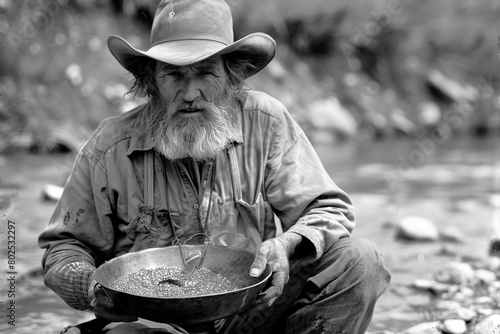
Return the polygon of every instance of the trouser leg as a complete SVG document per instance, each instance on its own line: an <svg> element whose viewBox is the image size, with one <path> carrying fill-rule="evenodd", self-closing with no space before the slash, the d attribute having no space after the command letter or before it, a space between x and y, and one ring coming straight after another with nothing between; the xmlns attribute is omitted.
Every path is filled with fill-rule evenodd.
<svg viewBox="0 0 500 334"><path fill-rule="evenodd" d="M373 243L367 240L355 238L342 238L330 248L326 250L322 258L291 273L290 281L285 287L283 294L279 296L271 307L256 314L250 315L245 319L234 318L226 333L253 333L257 334L294 333L341 333L356 334L365 332L371 320L375 304L380 295L385 291L390 279L390 275L384 265L383 259Z"/></svg>
<svg viewBox="0 0 500 334"><path fill-rule="evenodd" d="M383 259L373 243L367 240L352 238L345 238L340 240L320 260L318 273L307 280L299 299L295 302L293 312L287 321L286 333L342 333L349 334L364 333L371 321L375 304L379 297L385 290L390 280L390 274L385 267Z"/></svg>

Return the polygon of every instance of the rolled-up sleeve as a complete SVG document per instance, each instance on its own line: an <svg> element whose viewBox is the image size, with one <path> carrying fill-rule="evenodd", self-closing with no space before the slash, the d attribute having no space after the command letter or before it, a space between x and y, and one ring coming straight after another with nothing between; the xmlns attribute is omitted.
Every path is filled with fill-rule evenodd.
<svg viewBox="0 0 500 334"><path fill-rule="evenodd" d="M354 209L351 200L347 194L337 186L324 168L315 150L302 130L292 118L285 108L280 116L276 119L271 137L266 172L266 191L267 197L281 221L284 230L297 233L308 239L313 244L316 251L315 259L321 257L325 248L330 246L340 238L349 236L355 225Z"/></svg>
<svg viewBox="0 0 500 334"><path fill-rule="evenodd" d="M49 223L39 237L39 246L46 249L41 262L45 272L45 284L54 291L70 306L77 309L88 309L87 291L94 269L109 255L113 245L113 229L110 217L109 200L106 194L106 176L103 170L95 165L82 150L77 157L70 176L65 186L62 196L57 204Z"/></svg>

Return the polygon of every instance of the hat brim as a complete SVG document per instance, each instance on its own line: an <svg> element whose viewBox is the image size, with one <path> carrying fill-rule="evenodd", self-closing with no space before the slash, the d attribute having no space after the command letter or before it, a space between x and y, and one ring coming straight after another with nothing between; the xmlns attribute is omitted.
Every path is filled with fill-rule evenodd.
<svg viewBox="0 0 500 334"><path fill-rule="evenodd" d="M253 66L247 74L247 78L255 74L265 67L274 57L276 50L276 43L269 35L262 33L253 33L240 39L229 45L213 40L178 40L161 43L153 46L148 51L142 51L135 48L123 38L118 36L110 36L107 41L108 47L111 53L124 68L132 73L139 57L146 57L177 66L183 66L192 64L206 59L212 56L222 55L238 51L248 55L248 60Z"/></svg>

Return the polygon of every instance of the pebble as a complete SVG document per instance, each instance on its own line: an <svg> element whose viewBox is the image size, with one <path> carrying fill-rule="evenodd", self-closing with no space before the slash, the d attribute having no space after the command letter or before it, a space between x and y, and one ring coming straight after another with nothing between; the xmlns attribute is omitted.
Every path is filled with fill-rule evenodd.
<svg viewBox="0 0 500 334"><path fill-rule="evenodd" d="M482 268L490 271L495 272L498 270L500 270L500 258L495 256L490 256L488 257L479 261L481 262L477 264Z"/></svg>
<svg viewBox="0 0 500 334"><path fill-rule="evenodd" d="M496 274L493 272L489 270L483 269L477 269L475 272L475 277L478 281L480 284L487 285L492 284L496 279Z"/></svg>
<svg viewBox="0 0 500 334"><path fill-rule="evenodd" d="M413 282L413 286L417 289L419 290L428 291L436 295L440 295L443 293L448 292L450 288L449 285L445 284L439 283L433 280L423 279L418 279Z"/></svg>
<svg viewBox="0 0 500 334"><path fill-rule="evenodd" d="M477 259L471 258L467 260L457 260L448 262L435 272L431 274L435 280L419 278L408 285L422 292L427 292L430 297L427 305L420 304L419 308L433 310L428 314L432 317L427 319L428 321L413 325L401 333L408 334L500 334L500 282L497 277L498 267L498 262L495 258Z"/></svg>
<svg viewBox="0 0 500 334"><path fill-rule="evenodd" d="M440 299L442 300L438 300L434 303L434 307L438 310L446 311L460 308L462 306L460 302L453 300L444 300Z"/></svg>
<svg viewBox="0 0 500 334"><path fill-rule="evenodd" d="M223 276L205 268L200 268L189 274L184 272L180 268L172 267L159 267L151 269L142 269L135 273L121 277L114 282L112 286L113 288L124 292L142 296L174 298L179 297L189 297L213 294L222 293L238 289L238 287L228 279Z"/></svg>
<svg viewBox="0 0 500 334"><path fill-rule="evenodd" d="M453 309L449 310L444 313L443 312L442 318L447 319L458 319L462 320L467 323L472 321L477 315L477 313L472 309L464 307L460 307Z"/></svg>
<svg viewBox="0 0 500 334"><path fill-rule="evenodd" d="M485 316L489 316L493 314L495 312L492 309L488 308L476 308L477 314L484 317Z"/></svg>
<svg viewBox="0 0 500 334"><path fill-rule="evenodd" d="M44 200L57 202L60 198L62 196L63 190L65 188L62 187L50 184L45 184L42 190L42 199Z"/></svg>
<svg viewBox="0 0 500 334"><path fill-rule="evenodd" d="M493 304L493 298L489 296L482 296L480 297L479 297L474 300L474 304L480 305L489 304Z"/></svg>
<svg viewBox="0 0 500 334"><path fill-rule="evenodd" d="M461 286L459 292L466 298L470 298L474 297L475 293L475 291L471 288L467 286Z"/></svg>
<svg viewBox="0 0 500 334"><path fill-rule="evenodd" d="M458 319L448 319L443 321L441 329L442 332L448 334L462 334L466 332L467 330L467 326L464 320Z"/></svg>
<svg viewBox="0 0 500 334"><path fill-rule="evenodd" d="M421 217L415 216L408 216L401 219L398 224L396 228L396 239L406 240L411 241L438 241L440 233L432 221Z"/></svg>
<svg viewBox="0 0 500 334"><path fill-rule="evenodd" d="M472 266L466 263L460 262L448 262L443 268L439 270L434 274L434 278L440 283L455 284L462 285L471 284L475 278L475 274Z"/></svg>
<svg viewBox="0 0 500 334"><path fill-rule="evenodd" d="M498 236L493 236L489 241L489 252L491 256L500 257L500 237Z"/></svg>

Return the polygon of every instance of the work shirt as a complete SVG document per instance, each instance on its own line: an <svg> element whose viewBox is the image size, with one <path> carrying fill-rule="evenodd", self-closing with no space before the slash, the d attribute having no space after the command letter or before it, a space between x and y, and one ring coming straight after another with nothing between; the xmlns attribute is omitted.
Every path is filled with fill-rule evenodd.
<svg viewBox="0 0 500 334"><path fill-rule="evenodd" d="M325 250L340 238L349 236L354 226L353 206L348 196L332 180L303 132L281 103L264 93L253 91L243 91L239 95L241 132L236 141L213 160L199 165L192 160L174 162L163 157L154 150L148 124L152 104L144 105L121 115L104 120L79 153L60 199L48 225L39 238L39 246L46 249L42 262L45 272L45 282L71 306L77 309L88 308L87 292L94 269L105 261L129 252L147 248L168 246L200 233L208 235L195 237L195 242L211 242L217 245L254 250L262 241L276 236L281 231L298 233L313 245L314 254L309 254L312 260L320 258Z"/></svg>

